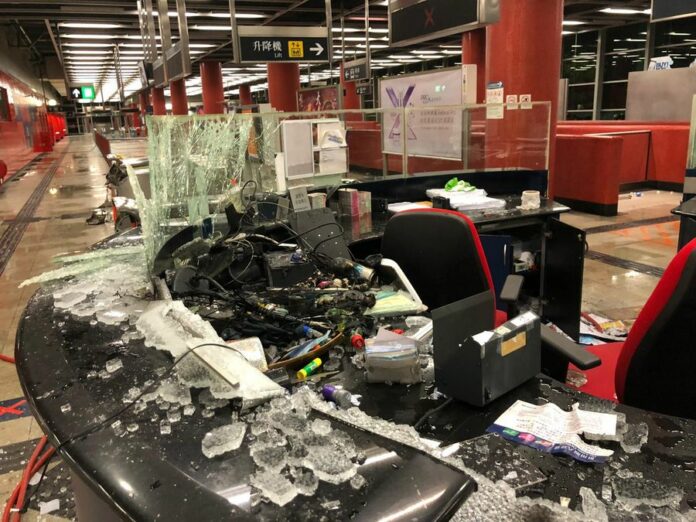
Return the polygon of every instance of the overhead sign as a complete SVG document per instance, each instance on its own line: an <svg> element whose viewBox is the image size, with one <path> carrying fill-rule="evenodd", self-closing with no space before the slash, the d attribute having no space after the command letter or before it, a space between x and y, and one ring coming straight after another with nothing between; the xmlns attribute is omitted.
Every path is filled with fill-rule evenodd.
<svg viewBox="0 0 696 522"><path fill-rule="evenodd" d="M93 85L74 85L70 87L70 98L76 100L91 100L95 99L95 90Z"/></svg>
<svg viewBox="0 0 696 522"><path fill-rule="evenodd" d="M361 59L345 62L343 63L343 77L344 81L353 81L369 79L370 75L370 69L367 57Z"/></svg>
<svg viewBox="0 0 696 522"><path fill-rule="evenodd" d="M390 0L389 9L390 44L394 46L410 45L434 39L461 33L488 24L498 22L500 0Z"/></svg>
<svg viewBox="0 0 696 522"><path fill-rule="evenodd" d="M651 19L652 22L662 21L680 18L684 18L696 15L696 2L693 0L652 0Z"/></svg>
<svg viewBox="0 0 696 522"><path fill-rule="evenodd" d="M356 93L359 95L370 95L372 92L372 85L368 83L364 84L360 84L356 86Z"/></svg>
<svg viewBox="0 0 696 522"><path fill-rule="evenodd" d="M292 62L296 61L307 63L329 61L330 43L326 27L289 27L239 26L239 52L241 62Z"/></svg>

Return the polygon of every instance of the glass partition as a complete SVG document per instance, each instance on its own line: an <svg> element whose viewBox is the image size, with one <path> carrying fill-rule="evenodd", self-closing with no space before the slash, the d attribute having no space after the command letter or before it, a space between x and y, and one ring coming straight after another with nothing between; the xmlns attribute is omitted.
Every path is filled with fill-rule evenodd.
<svg viewBox="0 0 696 522"><path fill-rule="evenodd" d="M687 167L689 169L696 169L696 96L693 96L692 107L690 126L690 132L689 145Z"/></svg>
<svg viewBox="0 0 696 522"><path fill-rule="evenodd" d="M147 254L151 263L166 237L165 229L175 219L182 224L200 225L208 216L222 213L232 203L240 212L245 209L247 198L253 194L284 194L291 187L305 186L310 190L337 186L358 181L371 181L420 175L451 174L485 171L548 170L550 105L547 101L520 105L486 105L423 107L295 113L272 112L201 116L148 116L149 195L140 186L134 172L129 172L147 241Z"/></svg>

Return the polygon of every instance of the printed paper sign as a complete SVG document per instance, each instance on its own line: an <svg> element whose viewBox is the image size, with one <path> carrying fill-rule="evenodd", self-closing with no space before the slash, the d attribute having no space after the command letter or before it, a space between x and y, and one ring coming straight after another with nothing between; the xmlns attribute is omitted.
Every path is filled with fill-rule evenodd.
<svg viewBox="0 0 696 522"><path fill-rule="evenodd" d="M504 119L504 88L502 82L497 82L495 83L489 83L487 87L486 98L486 119Z"/></svg>
<svg viewBox="0 0 696 522"><path fill-rule="evenodd" d="M520 104L520 108L523 109L527 110L532 109L532 98L531 94L525 94L519 96Z"/></svg>
<svg viewBox="0 0 696 522"><path fill-rule="evenodd" d="M517 95L507 95L506 98L506 106L508 110L516 110L519 108L519 104L518 97Z"/></svg>
<svg viewBox="0 0 696 522"><path fill-rule="evenodd" d="M453 69L419 75L381 79L380 84L380 105L385 110L383 118L383 149L384 153L402 154L402 134L405 134L406 145L409 156L417 156L456 159L462 159L462 111L455 109L438 109L438 106L457 106L462 104L462 69ZM401 108L418 108L409 112L405 123L403 122Z"/></svg>

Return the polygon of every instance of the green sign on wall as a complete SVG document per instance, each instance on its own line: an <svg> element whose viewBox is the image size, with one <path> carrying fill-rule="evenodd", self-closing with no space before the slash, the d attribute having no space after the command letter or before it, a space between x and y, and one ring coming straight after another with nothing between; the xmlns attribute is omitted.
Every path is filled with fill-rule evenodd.
<svg viewBox="0 0 696 522"><path fill-rule="evenodd" d="M93 85L81 85L77 86L70 86L70 97L73 99L91 100L95 99L95 90Z"/></svg>

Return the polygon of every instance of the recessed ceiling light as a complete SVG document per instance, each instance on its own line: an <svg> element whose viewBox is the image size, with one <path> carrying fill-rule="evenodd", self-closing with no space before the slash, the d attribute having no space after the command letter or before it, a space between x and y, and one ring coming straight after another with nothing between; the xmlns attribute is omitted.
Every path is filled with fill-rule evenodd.
<svg viewBox="0 0 696 522"><path fill-rule="evenodd" d="M66 22L57 24L60 27L74 28L93 29L108 29L124 27L120 24L104 23L81 23Z"/></svg>

